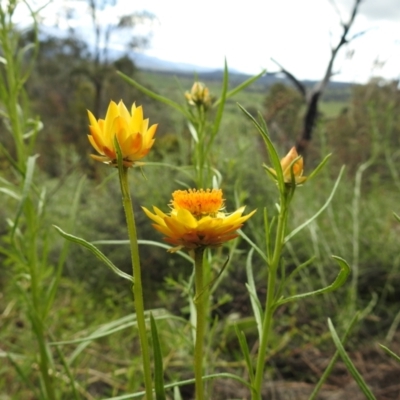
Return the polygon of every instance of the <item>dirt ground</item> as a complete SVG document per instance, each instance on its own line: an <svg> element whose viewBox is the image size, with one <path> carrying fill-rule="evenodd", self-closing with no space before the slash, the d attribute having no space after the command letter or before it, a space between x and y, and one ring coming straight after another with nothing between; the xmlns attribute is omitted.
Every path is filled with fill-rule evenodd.
<svg viewBox="0 0 400 400"><path fill-rule="evenodd" d="M363 350L348 353L352 361L375 396L377 400L400 400L400 363L388 356L377 345ZM359 388L341 360L339 358L331 374L317 396L317 400L365 400L365 396ZM315 383L299 382L285 379L265 383L263 393L263 399L270 400L307 400L315 387ZM321 353L315 349L308 349L301 352L296 352L293 356L286 360L286 370L296 372L302 376L320 377L330 360L330 356ZM246 400L250 398L248 391L236 381L220 380L214 383L215 400ZM391 344L390 348L399 354L400 344Z"/></svg>

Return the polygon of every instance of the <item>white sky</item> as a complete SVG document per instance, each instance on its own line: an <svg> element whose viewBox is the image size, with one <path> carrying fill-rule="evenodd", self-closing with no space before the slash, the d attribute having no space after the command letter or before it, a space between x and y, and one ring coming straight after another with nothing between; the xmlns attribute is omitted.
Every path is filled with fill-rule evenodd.
<svg viewBox="0 0 400 400"><path fill-rule="evenodd" d="M339 15L335 9L340 10L342 19L347 22L354 0L336 0L336 8L331 0L248 0L244 1L212 0L118 0L117 7L104 13L105 23L112 21L113 16L127 14L135 11L146 10L155 14L156 18L151 27L152 35L150 46L144 53L169 61L182 62L207 67L222 68L225 56L230 68L244 72L255 74L266 68L270 73L278 68L270 60L271 56L300 79L321 79L329 60L331 44L336 45L342 32ZM381 76L387 79L398 79L400 75L400 0L363 0L349 36L367 30L365 34L342 48L336 60L334 71L338 73L333 80L355 82L367 82L371 76ZM90 26L90 18L82 0L76 7L79 11L80 26ZM54 18L54 7L59 8L64 0L54 0L45 11ZM354 51L352 59L345 56ZM376 65L375 61L379 61L380 67Z"/></svg>

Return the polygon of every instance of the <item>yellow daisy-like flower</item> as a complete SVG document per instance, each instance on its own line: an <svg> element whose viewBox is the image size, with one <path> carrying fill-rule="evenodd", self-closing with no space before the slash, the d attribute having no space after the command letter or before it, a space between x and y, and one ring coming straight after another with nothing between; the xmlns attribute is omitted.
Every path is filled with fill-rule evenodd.
<svg viewBox="0 0 400 400"><path fill-rule="evenodd" d="M222 191L219 189L198 190L194 189L185 191L176 191L172 194L171 209L170 213L166 214L153 205L154 214L144 207L142 207L147 216L154 221L153 227L157 230L165 235L164 241L176 246L169 251L173 252L182 248L193 249L204 247L216 247L238 236L237 230L242 227L243 223L254 214L256 210L242 217L245 207L241 207L232 214L227 214L221 211L224 205L224 201L222 197Z"/></svg>
<svg viewBox="0 0 400 400"><path fill-rule="evenodd" d="M153 125L149 128L149 119L143 119L143 110L141 106L137 107L133 103L130 113L122 101L117 104L111 100L105 118L97 120L89 110L88 113L90 124L89 128L91 133L88 136L90 142L94 148L100 155L90 155L93 159L113 166L117 166L117 155L113 140L116 136L122 153L124 167L130 167L137 161L147 155L154 142L153 138L157 128L157 124Z"/></svg>
<svg viewBox="0 0 400 400"><path fill-rule="evenodd" d="M307 177L303 176L303 157L299 156L297 152L295 147L292 147L286 156L281 159L281 164L283 172L284 182L292 184L291 165L294 160L298 158L298 160L294 162L293 167L292 165L294 180L295 178L295 184L298 185L304 183L307 179ZM272 168L268 168L270 172L276 175L276 171Z"/></svg>

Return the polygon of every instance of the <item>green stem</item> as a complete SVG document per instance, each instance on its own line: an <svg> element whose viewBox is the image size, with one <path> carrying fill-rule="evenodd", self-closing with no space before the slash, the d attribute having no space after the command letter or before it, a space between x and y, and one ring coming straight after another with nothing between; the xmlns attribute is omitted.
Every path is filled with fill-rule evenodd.
<svg viewBox="0 0 400 400"><path fill-rule="evenodd" d="M277 272L279 265L285 234L288 209L288 197L283 195L280 203L281 209L278 219L278 223L273 254L271 262L269 264L267 294L262 330L256 364L256 370L253 387L255 389L252 393L252 400L261 400L261 387L263 380L265 358L268 342L273 320L273 316L275 309L275 291Z"/></svg>
<svg viewBox="0 0 400 400"><path fill-rule="evenodd" d="M46 337L46 331L45 318L43 314L43 292L41 286L40 264L37 258L38 239L37 235L38 231L38 225L37 216L33 204L29 198L24 209L27 222L26 241L29 245L26 251L26 255L31 283L31 288L30 315L32 326L39 348L39 367L47 399L56 399L55 389L53 379L51 375L52 365L48 352Z"/></svg>
<svg viewBox="0 0 400 400"><path fill-rule="evenodd" d="M206 138L205 131L206 122L204 109L203 106L197 106L197 114L198 116L194 123L196 127L198 136L198 142L196 143L195 156L196 159L194 163L196 170L196 183L199 188L203 188L207 186L205 180L204 173L207 172L208 175L208 168L205 172L205 165L207 161L207 156L205 138Z"/></svg>
<svg viewBox="0 0 400 400"><path fill-rule="evenodd" d="M204 400L204 391L202 378L203 374L203 359L204 353L203 348L204 344L205 312L205 295L203 291L204 287L203 260L204 248L199 248L195 250L195 297L194 301L196 308L196 334L195 345L194 362L195 384L196 400Z"/></svg>
<svg viewBox="0 0 400 400"><path fill-rule="evenodd" d="M5 82L1 84L2 97L6 107L16 148L18 166L22 172L24 169L26 159L25 148L18 110L18 99L21 88L18 81L20 69L15 65L13 40L16 41L16 34L12 25L11 14L8 21L3 9L0 6L1 21L0 25L1 37L0 41L3 48L3 53L6 60L5 65Z"/></svg>
<svg viewBox="0 0 400 400"><path fill-rule="evenodd" d="M146 328L144 309L143 291L142 286L140 262L136 227L129 188L128 175L128 168L122 166L119 170L119 175L121 187L123 205L124 207L127 224L130 243L132 267L134 279L133 290L134 301L141 348L146 397L147 400L153 399L152 383L152 379L150 361L149 346L147 337Z"/></svg>

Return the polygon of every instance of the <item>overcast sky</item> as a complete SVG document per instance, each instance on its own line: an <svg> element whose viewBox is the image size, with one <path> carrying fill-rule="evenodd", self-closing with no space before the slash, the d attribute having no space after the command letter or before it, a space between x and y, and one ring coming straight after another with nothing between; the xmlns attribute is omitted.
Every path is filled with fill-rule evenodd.
<svg viewBox="0 0 400 400"><path fill-rule="evenodd" d="M271 72L278 69L270 60L271 56L300 79L321 79L330 57L331 46L336 45L342 32L340 21L348 21L354 0L346 0L249 0L238 2L219 0L119 0L114 10L105 10L103 17L106 24L121 15L135 11L146 10L154 14L157 18L151 25L143 28L152 32L151 46L143 52L162 59L193 64L206 67L222 68L225 56L230 67L243 72L255 74L265 68ZM349 36L364 31L367 32L343 47L335 63L335 80L354 82L366 82L373 76L382 76L388 79L398 79L400 75L400 0L363 0ZM84 2L77 2L80 16L79 26L90 26L90 18ZM54 13L65 0L54 0L45 11L54 20Z"/></svg>

